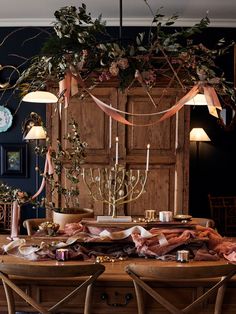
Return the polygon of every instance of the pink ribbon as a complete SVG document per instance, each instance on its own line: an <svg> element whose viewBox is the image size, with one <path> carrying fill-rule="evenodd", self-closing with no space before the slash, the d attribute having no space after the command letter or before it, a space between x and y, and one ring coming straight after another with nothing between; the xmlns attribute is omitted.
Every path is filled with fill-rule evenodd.
<svg viewBox="0 0 236 314"><path fill-rule="evenodd" d="M18 236L19 232L20 211L20 205L18 201L16 199L12 204L12 213L11 232L11 236L10 234L11 239L13 239ZM45 186L46 182L46 178L47 172L49 175L53 174L54 171L53 166L51 160L50 151L51 153L51 149L50 146L47 152L44 168L43 177L39 190L31 197L31 200L33 200L38 197L43 190Z"/></svg>
<svg viewBox="0 0 236 314"><path fill-rule="evenodd" d="M59 94L60 96L63 92L64 94L65 107L66 109L69 105L70 97L76 95L78 92L78 83L80 83L82 87L83 85L84 87L84 83L80 76L76 76L71 73L71 71L68 71L65 76L64 79L59 82Z"/></svg>
<svg viewBox="0 0 236 314"><path fill-rule="evenodd" d="M197 83L186 95L185 95L167 112L159 119L159 122L163 121L168 118L169 118L175 114L176 114L176 112L180 110L185 104L187 102L195 96L196 96L199 91L199 87Z"/></svg>
<svg viewBox="0 0 236 314"><path fill-rule="evenodd" d="M121 123L132 126L151 126L162 121L171 117L172 116L183 107L185 103L194 97L199 91L199 86L195 85L188 93L179 100L176 104L166 111L164 115L159 119L151 123L145 124L139 124L133 123L129 121L124 118L117 112L118 110L114 108L109 108L109 106L91 94L89 92L89 94L94 101L99 107L101 109L115 120ZM144 114L145 117L148 114ZM128 113L126 112L126 114L130 114Z"/></svg>

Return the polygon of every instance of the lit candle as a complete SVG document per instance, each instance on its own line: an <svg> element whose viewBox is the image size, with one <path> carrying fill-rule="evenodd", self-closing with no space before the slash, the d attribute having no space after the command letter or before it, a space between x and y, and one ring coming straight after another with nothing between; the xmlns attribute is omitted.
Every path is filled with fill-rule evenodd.
<svg viewBox="0 0 236 314"><path fill-rule="evenodd" d="M115 150L116 151L115 154L115 164L118 164L118 149L119 139L120 138L116 137L116 141Z"/></svg>
<svg viewBox="0 0 236 314"><path fill-rule="evenodd" d="M68 260L69 256L69 250L67 249L60 248L62 249L57 249L56 252L56 259L59 261L64 261Z"/></svg>
<svg viewBox="0 0 236 314"><path fill-rule="evenodd" d="M178 114L179 114L177 110L176 115L176 123L175 138L175 150L179 149L178 148L178 135L179 123L179 119Z"/></svg>
<svg viewBox="0 0 236 314"><path fill-rule="evenodd" d="M149 169L149 162L150 148L150 144L147 144L147 150L146 165L146 171L150 170Z"/></svg>
<svg viewBox="0 0 236 314"><path fill-rule="evenodd" d="M178 202L177 198L178 188L178 183L177 170L175 170L174 183L174 213L176 216L177 212L177 200Z"/></svg>

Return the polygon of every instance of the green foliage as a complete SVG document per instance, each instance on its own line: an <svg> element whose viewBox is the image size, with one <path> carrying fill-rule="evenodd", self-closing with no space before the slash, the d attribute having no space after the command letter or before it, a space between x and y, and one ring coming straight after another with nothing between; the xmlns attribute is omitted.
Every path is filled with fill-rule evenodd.
<svg viewBox="0 0 236 314"><path fill-rule="evenodd" d="M79 186L81 170L81 164L83 164L86 157L86 151L87 143L82 141L80 135L79 127L77 122L74 121L69 123L70 130L64 137L64 144L67 148L63 148L61 141L57 140L57 146L55 149L49 148L52 164L53 164L54 172L53 174L46 174L45 178L50 188L50 194L62 195L64 199L65 205L66 208L73 207L79 207ZM45 198L43 201L45 206L48 208L53 208L55 207L53 202L48 202ZM62 174L66 176L67 180L67 186L63 186L61 178ZM39 151L40 154L45 155L46 151L44 146Z"/></svg>
<svg viewBox="0 0 236 314"><path fill-rule="evenodd" d="M19 204L22 204L29 200L27 193L23 192L19 189L18 188L14 188L2 182L0 182L0 202L4 202L2 203L9 202L18 201Z"/></svg>
<svg viewBox="0 0 236 314"><path fill-rule="evenodd" d="M233 42L226 46L222 38L212 50L201 43L195 41L195 36L204 31L210 22L207 16L191 27L174 29L174 24L179 17L175 14L166 18L160 7L154 15L148 35L144 32L138 34L133 42L124 46L121 40L111 39L106 32L105 25L100 16L94 22L86 9L86 5L82 4L79 8L72 6L63 7L55 12L54 34L46 41L41 54L33 59L31 64L18 81L18 85L23 90L23 94L30 91L44 88L49 81L59 82L69 70L75 77L79 77L78 84L83 80L89 88L115 78L122 90L131 86L135 81L144 84L149 88L155 86L160 78L163 69L165 69L165 77L173 78L173 71L181 66L181 70L178 74L184 86L192 86L195 82L204 79L207 83L212 84L219 94L230 93L234 99L234 91L231 86L226 83L223 73L217 65L217 57L227 52L234 43ZM139 79L134 75L138 71L141 75Z"/></svg>

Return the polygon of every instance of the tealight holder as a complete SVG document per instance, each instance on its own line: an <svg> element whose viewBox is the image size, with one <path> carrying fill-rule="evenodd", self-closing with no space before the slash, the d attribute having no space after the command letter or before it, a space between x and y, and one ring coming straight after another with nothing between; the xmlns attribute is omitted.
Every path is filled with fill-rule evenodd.
<svg viewBox="0 0 236 314"><path fill-rule="evenodd" d="M177 261L183 263L189 262L189 251L187 250L180 250L178 251L177 252Z"/></svg>
<svg viewBox="0 0 236 314"><path fill-rule="evenodd" d="M149 221L154 221L156 218L156 211L154 210L145 210L145 219Z"/></svg>
<svg viewBox="0 0 236 314"><path fill-rule="evenodd" d="M69 259L69 251L68 249L64 249L60 248L62 249L57 249L56 252L56 259L59 261L65 261Z"/></svg>
<svg viewBox="0 0 236 314"><path fill-rule="evenodd" d="M159 220L162 222L169 222L173 220L173 213L170 211L160 211L159 214Z"/></svg>

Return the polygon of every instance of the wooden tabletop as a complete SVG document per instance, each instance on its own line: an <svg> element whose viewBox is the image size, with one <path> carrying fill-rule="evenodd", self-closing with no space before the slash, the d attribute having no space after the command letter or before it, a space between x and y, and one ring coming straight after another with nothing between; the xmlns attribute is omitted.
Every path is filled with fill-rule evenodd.
<svg viewBox="0 0 236 314"><path fill-rule="evenodd" d="M120 281L125 281L130 280L129 276L126 274L124 269L127 265L132 263L145 264L146 267L151 267L154 265L158 265L158 267L167 268L171 268L175 267L180 268L187 268L191 267L193 271L197 267L203 267L203 268L211 266L223 265L228 263L228 261L224 259L217 261L191 261L191 260L187 263L182 263L174 261L162 261L154 259L140 258L129 258L125 260L116 260L113 262L105 262L104 264L106 268L105 272L102 275L98 280L105 280L107 281L116 279ZM53 265L58 265L65 263L69 265L79 265L85 263L94 263L94 260L84 261L76 260L72 260L61 262L54 260L34 261L30 261L26 259L12 255L0 255L0 262L9 263L26 263L33 264L37 263L38 265L42 264ZM59 239L54 237L47 237L39 238L28 236L23 237L29 244L37 244L43 241L54 241ZM6 244L10 242L5 235L0 235L0 248L4 244ZM58 238L61 240L64 238Z"/></svg>

